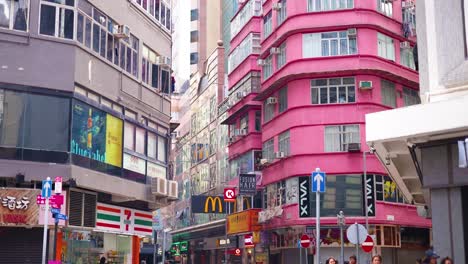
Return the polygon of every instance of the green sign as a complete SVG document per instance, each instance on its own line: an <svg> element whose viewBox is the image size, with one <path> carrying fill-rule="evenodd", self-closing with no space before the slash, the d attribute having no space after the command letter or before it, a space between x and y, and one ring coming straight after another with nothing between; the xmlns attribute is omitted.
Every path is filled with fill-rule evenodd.
<svg viewBox="0 0 468 264"><path fill-rule="evenodd" d="M180 252L188 252L188 248L189 246L188 241L184 241L180 243Z"/></svg>

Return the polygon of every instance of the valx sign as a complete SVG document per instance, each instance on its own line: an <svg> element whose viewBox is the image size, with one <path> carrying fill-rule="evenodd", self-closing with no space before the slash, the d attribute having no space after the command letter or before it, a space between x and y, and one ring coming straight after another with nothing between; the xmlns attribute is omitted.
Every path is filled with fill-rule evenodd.
<svg viewBox="0 0 468 264"><path fill-rule="evenodd" d="M299 177L299 216L300 218L309 217L311 216L310 199L310 177Z"/></svg>
<svg viewBox="0 0 468 264"><path fill-rule="evenodd" d="M374 181L374 175L366 175L363 185L365 196L366 201L367 199L367 209L363 209L367 210L368 216L375 216L376 214L375 194ZM363 200L364 204L362 208L365 208L365 200ZM364 215L365 215L365 211L364 210Z"/></svg>

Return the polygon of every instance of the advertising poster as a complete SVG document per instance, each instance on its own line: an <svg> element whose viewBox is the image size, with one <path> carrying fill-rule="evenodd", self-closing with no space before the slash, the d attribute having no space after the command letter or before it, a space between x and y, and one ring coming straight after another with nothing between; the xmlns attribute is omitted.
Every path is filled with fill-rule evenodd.
<svg viewBox="0 0 468 264"><path fill-rule="evenodd" d="M119 119L86 104L78 101L74 101L73 108L73 121L72 128L71 151L73 154L85 157L118 167L122 167L122 138L123 122Z"/></svg>

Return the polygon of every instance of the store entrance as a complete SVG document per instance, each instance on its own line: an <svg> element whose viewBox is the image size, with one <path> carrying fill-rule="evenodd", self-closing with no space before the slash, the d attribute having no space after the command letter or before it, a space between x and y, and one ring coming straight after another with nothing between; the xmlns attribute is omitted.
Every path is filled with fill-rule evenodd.
<svg viewBox="0 0 468 264"><path fill-rule="evenodd" d="M27 228L14 228L2 227L0 230L0 264L33 264L40 263L42 256L42 241L43 229L39 228L25 229Z"/></svg>

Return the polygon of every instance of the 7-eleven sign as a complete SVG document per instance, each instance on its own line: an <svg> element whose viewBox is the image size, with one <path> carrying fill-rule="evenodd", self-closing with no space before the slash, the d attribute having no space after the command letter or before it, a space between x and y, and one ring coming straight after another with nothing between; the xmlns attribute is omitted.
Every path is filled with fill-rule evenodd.
<svg viewBox="0 0 468 264"><path fill-rule="evenodd" d="M99 203L97 205L96 224L96 228L101 230L118 232L134 234L145 235L152 235L152 213L121 207Z"/></svg>

